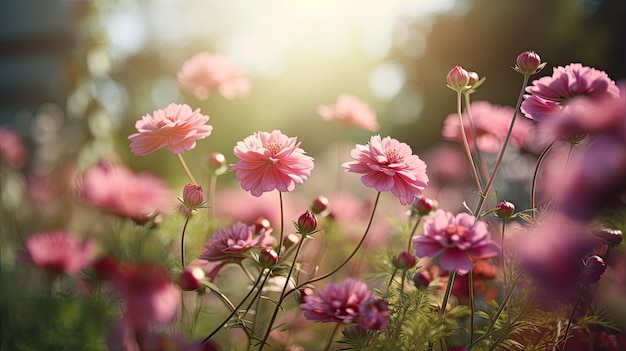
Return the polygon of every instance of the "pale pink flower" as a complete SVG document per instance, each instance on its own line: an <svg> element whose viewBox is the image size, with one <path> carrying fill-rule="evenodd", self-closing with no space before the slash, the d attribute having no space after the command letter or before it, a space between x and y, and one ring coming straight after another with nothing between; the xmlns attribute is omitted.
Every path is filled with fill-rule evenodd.
<svg viewBox="0 0 626 351"><path fill-rule="evenodd" d="M363 303L374 297L364 282L351 278L347 278L343 285L333 283L329 283L324 287L322 291L316 291L316 295L304 295L304 303L299 306L304 310L303 315L309 320L321 322L328 322L347 323L358 322L360 308Z"/></svg>
<svg viewBox="0 0 626 351"><path fill-rule="evenodd" d="M0 164L5 164L10 167L16 169L20 169L25 165L27 157L26 149L21 139L16 132L9 128L0 126Z"/></svg>
<svg viewBox="0 0 626 351"><path fill-rule="evenodd" d="M220 229L211 239L210 243L205 245L206 251L201 254L198 259L211 261L234 260L246 258L245 253L252 248L271 248L274 243L274 239L267 230L261 229L258 236L253 237L256 227L253 225L249 226L242 222L237 222L230 227Z"/></svg>
<svg viewBox="0 0 626 351"><path fill-rule="evenodd" d="M25 244L28 255L25 261L55 273L65 273L69 275L74 275L84 268L91 264L94 258L95 241L89 240L85 242L81 242L77 237L70 233L62 230L37 233L27 238Z"/></svg>
<svg viewBox="0 0 626 351"><path fill-rule="evenodd" d="M472 120L475 128L476 144L480 151L494 153L499 151L506 137L514 112L513 108L506 106L501 106L492 104L486 101L477 101L471 103ZM511 135L511 143L518 147L523 147L531 134L533 127L532 122L526 119L516 119ZM461 130L457 113L452 113L445 118L442 134L445 139L456 142L462 142ZM471 125L467 113L463 113L463 118L464 130L469 143L470 148L474 150L474 144L470 130Z"/></svg>
<svg viewBox="0 0 626 351"><path fill-rule="evenodd" d="M275 130L270 133L264 132L258 132L237 143L233 153L241 160L230 167L231 171L235 171L237 179L241 181L241 185L244 190L250 191L253 196L259 196L264 192L275 190L286 192L294 190L297 184L301 184L308 179L314 166L312 157L306 155L300 147L296 137L289 137L283 134L279 130Z"/></svg>
<svg viewBox="0 0 626 351"><path fill-rule="evenodd" d="M196 54L184 63L177 74L177 79L180 87L190 92L199 100L206 100L210 95L212 90L217 89L222 96L228 99L232 99L242 97L247 97L250 92L250 82L233 62L224 56L216 54L211 54L207 52L202 52Z"/></svg>
<svg viewBox="0 0 626 351"><path fill-rule="evenodd" d="M158 213L165 213L170 212L173 206L172 195L163 181L155 176L145 173L136 174L122 164L107 164L102 162L86 170L83 176L79 188L82 199L88 203L94 206L123 217L127 217L143 223L150 217Z"/></svg>
<svg viewBox="0 0 626 351"><path fill-rule="evenodd" d="M439 266L446 271L456 271L460 274L465 274L472 269L474 259L483 259L496 256L500 253L500 247L491 240L491 235L486 223L482 221L477 221L475 217L465 213L460 213L455 216L449 212L438 209L431 218L425 220L424 227L425 235L412 238L417 257L429 257L434 258L439 257Z"/></svg>
<svg viewBox="0 0 626 351"><path fill-rule="evenodd" d="M558 117L565 106L570 99L579 96L586 96L595 98L604 97L619 97L619 89L613 80L610 79L606 73L583 65L579 63L573 63L566 66L554 68L552 77L543 77L534 81L532 85L525 89L528 94L524 95L524 101L521 106L522 112L529 118L539 121L547 120Z"/></svg>
<svg viewBox="0 0 626 351"><path fill-rule="evenodd" d="M379 125L377 121L376 113L364 102L356 97L348 94L340 94L335 104L330 106L322 105L318 106L317 111L323 120L336 120L345 124L371 131L376 131L379 129Z"/></svg>
<svg viewBox="0 0 626 351"><path fill-rule="evenodd" d="M417 155L413 155L410 146L390 137L381 138L379 134L371 137L370 141L366 146L358 145L351 151L351 155L354 160L343 164L348 172L364 174L361 178L363 184L379 191L385 191L390 190L394 196L398 197L403 205L411 204L417 198L422 197L424 190L428 183L428 177L426 173L426 165Z"/></svg>
<svg viewBox="0 0 626 351"><path fill-rule="evenodd" d="M137 155L142 156L149 154L159 149L167 146L173 154L179 154L192 149L196 147L196 140L203 139L210 135L213 127L206 124L209 119L209 116L201 114L199 109L192 111L191 107L185 104L178 104L172 103L164 109L158 109L154 111L152 115L147 114L134 124L139 133L132 134L127 138L131 141L130 148L133 153Z"/></svg>

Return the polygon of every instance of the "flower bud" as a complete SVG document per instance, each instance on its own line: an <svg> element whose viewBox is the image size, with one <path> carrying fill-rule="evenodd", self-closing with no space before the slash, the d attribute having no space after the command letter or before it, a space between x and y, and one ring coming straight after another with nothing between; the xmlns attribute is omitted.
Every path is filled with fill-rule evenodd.
<svg viewBox="0 0 626 351"><path fill-rule="evenodd" d="M297 223L296 228L299 234L306 235L313 233L317 227L318 221L314 213L307 209L299 218Z"/></svg>
<svg viewBox="0 0 626 351"><path fill-rule="evenodd" d="M623 237L623 234L621 230L605 228L594 232L595 236L601 239L607 244L615 246L619 245L622 241Z"/></svg>
<svg viewBox="0 0 626 351"><path fill-rule="evenodd" d="M422 289L427 288L430 284L432 281L432 277L430 273L427 271L423 270L421 271L416 273L413 277L413 281L416 287Z"/></svg>
<svg viewBox="0 0 626 351"><path fill-rule="evenodd" d="M270 248L265 248L260 251L259 256L259 264L260 264L262 268L270 268L274 266L278 261L278 255L275 250L274 250Z"/></svg>
<svg viewBox="0 0 626 351"><path fill-rule="evenodd" d="M496 209L495 213L499 218L504 220L508 219L512 216L515 211L515 205L508 201L502 201L496 205Z"/></svg>
<svg viewBox="0 0 626 351"><path fill-rule="evenodd" d="M437 208L438 204L436 200L430 198L426 198L422 197L414 202L413 205L413 209L421 216L425 216L427 215Z"/></svg>
<svg viewBox="0 0 626 351"><path fill-rule="evenodd" d="M186 208L190 210L195 209L203 203L203 192L201 187L197 185L193 184L187 184L183 190L183 202Z"/></svg>
<svg viewBox="0 0 626 351"><path fill-rule="evenodd" d="M477 72L476 72L470 71L472 72L468 72L469 76L469 80L468 85L472 87L479 81L479 76Z"/></svg>
<svg viewBox="0 0 626 351"><path fill-rule="evenodd" d="M518 55L514 69L520 73L526 75L531 75L539 72L545 65L545 63L541 63L541 60L539 55L533 51L525 51Z"/></svg>
<svg viewBox="0 0 626 351"><path fill-rule="evenodd" d="M255 229L255 234L260 234L261 230L265 230L267 231L271 229L271 224L269 220L263 217L259 217L254 223Z"/></svg>
<svg viewBox="0 0 626 351"><path fill-rule="evenodd" d="M286 235L283 241L283 246L287 249L288 249L294 246L299 242L301 237L295 234L291 233L287 235Z"/></svg>
<svg viewBox="0 0 626 351"><path fill-rule="evenodd" d="M468 86L470 80L470 76L468 71L457 65L452 69L451 69L447 75L447 85L452 89L458 92L465 90Z"/></svg>
<svg viewBox="0 0 626 351"><path fill-rule="evenodd" d="M601 275L605 272L607 266L603 259L597 255L593 255L588 258L585 263L584 282L590 284L596 283L600 279Z"/></svg>
<svg viewBox="0 0 626 351"><path fill-rule="evenodd" d="M315 214L319 214L327 210L329 202L329 201L326 197L322 196L318 196L313 202L310 208L313 213Z"/></svg>
<svg viewBox="0 0 626 351"><path fill-rule="evenodd" d="M412 254L405 251L404 251L399 254L399 255L394 257L392 261L395 268L402 270L406 270L414 267L415 266L417 261L415 256Z"/></svg>
<svg viewBox="0 0 626 351"><path fill-rule="evenodd" d="M218 152L214 152L209 155L208 161L209 167L216 169L220 168L226 164L226 159L224 155Z"/></svg>
<svg viewBox="0 0 626 351"><path fill-rule="evenodd" d="M199 267L192 267L184 270L180 275L178 280L178 284L182 290L187 291L191 291L198 290L202 285L202 281L205 277L205 271Z"/></svg>

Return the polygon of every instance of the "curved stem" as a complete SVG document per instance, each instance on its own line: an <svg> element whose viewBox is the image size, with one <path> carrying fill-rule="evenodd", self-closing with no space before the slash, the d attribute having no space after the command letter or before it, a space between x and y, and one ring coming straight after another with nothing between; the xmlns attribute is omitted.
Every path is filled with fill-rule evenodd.
<svg viewBox="0 0 626 351"><path fill-rule="evenodd" d="M480 151L477 144L476 130L473 122L473 118L471 109L470 98L470 91L465 91L463 92L465 100L466 111L470 125L470 135L472 139L475 152L478 171L480 178L483 182L487 179L488 171L485 163L483 162Z"/></svg>
<svg viewBox="0 0 626 351"><path fill-rule="evenodd" d="M187 175L193 184L198 184L190 171L187 165L182 156L182 154L178 153L180 154L176 154Z"/></svg>
<svg viewBox="0 0 626 351"><path fill-rule="evenodd" d="M420 214L417 218L417 220L414 225L409 235L408 245L407 250L408 253L410 253L412 249L412 242L413 236L414 236L418 226L421 221L422 217Z"/></svg>
<svg viewBox="0 0 626 351"><path fill-rule="evenodd" d="M183 270L185 267L185 263L184 256L185 258L184 251L184 239L187 226L188 225L191 214L191 210L187 209L188 213L187 211L185 222L182 230L181 241L181 263Z"/></svg>
<svg viewBox="0 0 626 351"><path fill-rule="evenodd" d="M457 112L459 119L460 127L460 131L465 151L469 162L473 177L475 181L478 193L482 193L482 187L476 170L476 166L473 159L467 138L465 131L462 113L462 102L461 93L460 90L457 94Z"/></svg>
<svg viewBox="0 0 626 351"><path fill-rule="evenodd" d="M565 332L564 336L563 343L562 351L565 351L568 339L568 336L576 310L580 302L582 295L583 291L582 288L578 295L577 299L572 309ZM556 349L556 344L555 347Z"/></svg>
<svg viewBox="0 0 626 351"><path fill-rule="evenodd" d="M536 209L536 188L539 170L544 160L548 153L555 144L557 140L555 139L542 151L538 157L537 161L533 175L531 186L530 197L530 207L532 211L532 219L536 218L535 217Z"/></svg>
<svg viewBox="0 0 626 351"><path fill-rule="evenodd" d="M207 201L210 207L208 211L207 210L208 215L209 227L208 234L211 235L214 233L215 227L215 196L217 185L217 175L214 171L210 177L209 187L207 191Z"/></svg>
<svg viewBox="0 0 626 351"><path fill-rule="evenodd" d="M446 288L444 294L442 303L440 311L440 315L442 323L443 323L443 317L445 316L446 308L451 291L452 286L456 275L456 271L451 271L453 272L450 272ZM428 345L428 351L432 351L433 350L434 342L430 341Z"/></svg>
<svg viewBox="0 0 626 351"><path fill-rule="evenodd" d="M279 195L280 209L280 228L279 241L278 245L277 252L278 257L281 257L281 250L283 245L284 227L284 210L282 192L278 191Z"/></svg>
<svg viewBox="0 0 626 351"><path fill-rule="evenodd" d="M473 272L471 269L468 273L468 289L469 293L470 315L470 344L473 340L474 336L474 316L475 312L474 291L474 283Z"/></svg>
<svg viewBox="0 0 626 351"><path fill-rule="evenodd" d="M507 286L507 282L506 265L506 260L504 243L506 226L506 221L504 218L502 221L501 246L501 250L502 250L501 254L501 258L502 266L501 267L503 275L503 283L505 287Z"/></svg>
<svg viewBox="0 0 626 351"><path fill-rule="evenodd" d="M491 175L489 180L480 198L476 209L474 215L478 218L483 205L485 200L488 196L500 166L502 160L510 139L516 118L522 102L524 92L530 76L528 74L524 74L523 82L518 98L514 111L513 117L510 124L509 129L499 153L498 157Z"/></svg>
<svg viewBox="0 0 626 351"><path fill-rule="evenodd" d="M574 147L577 144L570 142L569 144L569 148L562 175L563 174L566 174L570 162ZM553 196L552 204L556 205L562 188L559 184L555 190L554 198Z"/></svg>
<svg viewBox="0 0 626 351"><path fill-rule="evenodd" d="M334 323L336 324L332 331L330 335L326 346L324 349L324 351L326 351L330 350L334 337L339 329L340 325L339 323Z"/></svg>
<svg viewBox="0 0 626 351"><path fill-rule="evenodd" d="M479 337L468 345L467 349L470 350L477 344L484 339L490 335L494 328L497 321L504 310L510 299L516 285L516 281L514 281L507 291L505 296L489 326L486 332Z"/></svg>

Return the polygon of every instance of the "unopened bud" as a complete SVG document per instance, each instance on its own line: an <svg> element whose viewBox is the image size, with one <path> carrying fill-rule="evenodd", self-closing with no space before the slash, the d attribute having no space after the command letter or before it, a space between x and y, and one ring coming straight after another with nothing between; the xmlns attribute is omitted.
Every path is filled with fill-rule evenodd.
<svg viewBox="0 0 626 351"><path fill-rule="evenodd" d="M588 258L585 263L584 282L590 284L598 282L601 276L606 270L607 267L606 264L602 258L596 255L593 255Z"/></svg>
<svg viewBox="0 0 626 351"><path fill-rule="evenodd" d="M278 261L278 254L274 250L269 248L265 248L260 251L259 256L259 264L260 264L262 268L270 268L274 266Z"/></svg>
<svg viewBox="0 0 626 351"><path fill-rule="evenodd" d="M299 218L297 223L296 228L299 234L306 235L313 233L317 229L318 221L314 213L307 209Z"/></svg>
<svg viewBox="0 0 626 351"><path fill-rule="evenodd" d="M469 76L469 80L468 85L472 87L479 81L479 76L477 72L476 72L470 71L472 72L468 72Z"/></svg>
<svg viewBox="0 0 626 351"><path fill-rule="evenodd" d="M254 223L255 229L255 234L259 234L263 230L267 231L271 228L271 224L269 220L263 217L259 217Z"/></svg>
<svg viewBox="0 0 626 351"><path fill-rule="evenodd" d="M184 270L179 277L178 281L178 285L180 286L182 290L187 291L191 291L198 290L202 285L202 281L205 277L205 271L199 267L192 267Z"/></svg>
<svg viewBox="0 0 626 351"><path fill-rule="evenodd" d="M315 214L319 214L327 210L329 202L329 201L326 197L322 196L318 196L313 202L310 208L313 213Z"/></svg>
<svg viewBox="0 0 626 351"><path fill-rule="evenodd" d="M539 72L544 67L546 63L542 63L539 55L533 51L525 51L518 55L514 69L520 73L526 75L532 75Z"/></svg>
<svg viewBox="0 0 626 351"><path fill-rule="evenodd" d="M438 204L436 200L430 198L426 198L422 197L414 202L413 205L414 210L421 216L425 216L427 215L437 208Z"/></svg>
<svg viewBox="0 0 626 351"><path fill-rule="evenodd" d="M622 242L623 238L623 234L621 230L605 228L594 232L595 236L596 236L601 239L607 244L615 246L619 245Z"/></svg>
<svg viewBox="0 0 626 351"><path fill-rule="evenodd" d="M432 282L432 278L431 274L427 271L421 270L423 271L418 272L413 276L413 280L416 287L422 289L427 288L430 284Z"/></svg>
<svg viewBox="0 0 626 351"><path fill-rule="evenodd" d="M399 254L399 255L394 257L393 260L393 264L395 268L402 270L406 270L414 267L415 266L417 261L415 255L412 254L405 251L404 251Z"/></svg>
<svg viewBox="0 0 626 351"><path fill-rule="evenodd" d="M468 87L470 79L469 72L464 69L460 66L457 65L449 71L446 78L447 84L452 90L459 92L464 90Z"/></svg>
<svg viewBox="0 0 626 351"><path fill-rule="evenodd" d="M201 187L197 185L193 184L187 184L183 190L183 202L186 208L190 210L195 209L203 203L203 191Z"/></svg>
<svg viewBox="0 0 626 351"><path fill-rule="evenodd" d="M208 163L211 168L217 169L225 165L226 163L226 159L224 155L220 153L216 152L214 152L210 154L208 159Z"/></svg>
<svg viewBox="0 0 626 351"><path fill-rule="evenodd" d="M496 205L496 209L495 213L499 218L504 220L508 219L512 216L515 211L515 205L508 201L502 201Z"/></svg>

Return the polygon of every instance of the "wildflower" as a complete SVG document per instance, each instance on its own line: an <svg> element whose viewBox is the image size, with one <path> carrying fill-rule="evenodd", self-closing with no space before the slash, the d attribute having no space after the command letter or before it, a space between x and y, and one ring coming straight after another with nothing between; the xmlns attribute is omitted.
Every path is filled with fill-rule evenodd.
<svg viewBox="0 0 626 351"><path fill-rule="evenodd" d="M236 65L224 56L205 52L201 52L196 54L184 63L177 74L177 79L180 87L190 92L199 100L205 100L209 97L212 90L217 89L224 98L231 99L248 96L250 92L250 81L243 74Z"/></svg>
<svg viewBox="0 0 626 351"><path fill-rule="evenodd" d="M269 235L270 230L261 229L258 236L253 239L253 233L255 233L255 225L249 226L242 222L237 222L230 227L220 229L212 238L210 244L205 244L206 250L198 257L201 259L211 261L232 260L230 259L239 260L245 258L245 253L252 248L268 248L272 246L274 242L274 238Z"/></svg>
<svg viewBox="0 0 626 351"><path fill-rule="evenodd" d="M417 260L415 256L409 253L410 252L403 251L398 255L393 258L393 264L395 268L402 270L406 270L412 268L416 265Z"/></svg>
<svg viewBox="0 0 626 351"><path fill-rule="evenodd" d="M555 67L551 77L543 77L534 81L532 85L525 89L528 94L524 95L524 100L521 106L521 110L528 118L543 121L557 117L561 112L568 100L577 96L585 96L594 98L609 97L619 97L619 89L613 80L610 79L606 73L583 65L579 63L573 63L563 67Z"/></svg>
<svg viewBox="0 0 626 351"><path fill-rule="evenodd" d="M139 133L132 134L127 138L131 141L130 148L133 153L140 156L144 156L164 147L168 147L172 153L179 154L192 149L196 147L196 140L205 138L211 134L212 126L206 124L210 117L200 113L200 109L193 110L186 104L181 105L172 103L164 109L155 110L152 115L148 114L134 124Z"/></svg>
<svg viewBox="0 0 626 351"><path fill-rule="evenodd" d="M279 130L275 130L270 133L264 132L258 132L237 143L233 153L240 159L236 164L231 165L231 170L236 172L237 179L241 181L241 185L244 190L250 191L253 196L260 196L264 192L275 190L286 192L294 190L295 186L307 180L313 168L313 158L306 155L297 142L297 138L284 135Z"/></svg>
<svg viewBox="0 0 626 351"><path fill-rule="evenodd" d="M307 209L299 218L297 223L295 225L298 232L303 235L308 235L313 233L316 229L318 225L318 220L314 213Z"/></svg>
<svg viewBox="0 0 626 351"><path fill-rule="evenodd" d="M80 242L78 238L71 233L61 230L37 233L28 237L25 242L25 246L28 254L25 261L33 264L54 273L65 273L69 275L74 275L90 264L94 259L94 253L95 241L91 240L84 242Z"/></svg>
<svg viewBox="0 0 626 351"><path fill-rule="evenodd" d="M389 137L381 139L380 135L374 135L366 146L358 145L352 150L351 155L354 161L342 164L350 172L364 174L361 178L363 184L379 191L391 190L392 194L397 197L403 205L411 204L415 199L423 196L423 192L428 183L428 177L426 173L426 165L417 155L413 155L410 146Z"/></svg>
<svg viewBox="0 0 626 351"><path fill-rule="evenodd" d="M187 209L191 210L195 209L203 203L203 192L201 187L197 185L193 184L187 184L183 190L183 203Z"/></svg>
<svg viewBox="0 0 626 351"><path fill-rule="evenodd" d="M299 307L304 310L304 316L309 320L321 322L330 322L347 323L358 322L360 306L374 296L368 289L367 285L363 282L352 278L347 278L343 285L333 283L329 283L324 287L322 291L317 291L316 295L303 295L304 302Z"/></svg>
<svg viewBox="0 0 626 351"><path fill-rule="evenodd" d="M165 182L147 173L136 174L122 164L107 164L102 162L90 168L84 173L79 187L81 198L89 204L120 216L131 218L140 223L145 223L149 218L157 213L166 213L172 210L171 194Z"/></svg>
<svg viewBox="0 0 626 351"><path fill-rule="evenodd" d="M468 88L470 80L470 76L469 72L464 69L460 66L457 65L450 70L446 77L447 85L449 88L458 92L459 92Z"/></svg>
<svg viewBox="0 0 626 351"><path fill-rule="evenodd" d="M432 218L427 218L424 224L425 235L413 238L413 242L415 246L415 252L418 257L439 257L439 266L446 271L456 271L460 274L466 274L473 266L473 259L481 258L482 259L497 256L500 252L499 246L491 240L490 233L485 222L477 221L475 217L465 213L461 213L455 216L451 213L438 209Z"/></svg>
<svg viewBox="0 0 626 351"><path fill-rule="evenodd" d="M354 126L366 130L374 132L379 129L375 112L364 102L354 96L347 94L341 94L338 97L335 105L328 106L320 105L317 109L317 111L324 120L336 120L348 125Z"/></svg>
<svg viewBox="0 0 626 351"><path fill-rule="evenodd" d="M513 68L520 73L529 76L537 73L545 67L546 63L541 63L540 56L536 52L532 51L525 51L518 55L516 62L516 66Z"/></svg>
<svg viewBox="0 0 626 351"><path fill-rule="evenodd" d="M508 201L502 201L496 205L496 209L495 213L498 217L499 218L504 220L508 219L512 216L515 211L515 205Z"/></svg>
<svg viewBox="0 0 626 351"><path fill-rule="evenodd" d="M359 305L359 312L358 325L364 329L369 330L386 330L389 320L390 313L388 309L387 304L384 300L377 298L370 298Z"/></svg>
<svg viewBox="0 0 626 351"><path fill-rule="evenodd" d="M25 165L27 158L27 154L26 149L21 139L17 133L11 129L6 127L0 126L0 162L14 169L20 169Z"/></svg>

